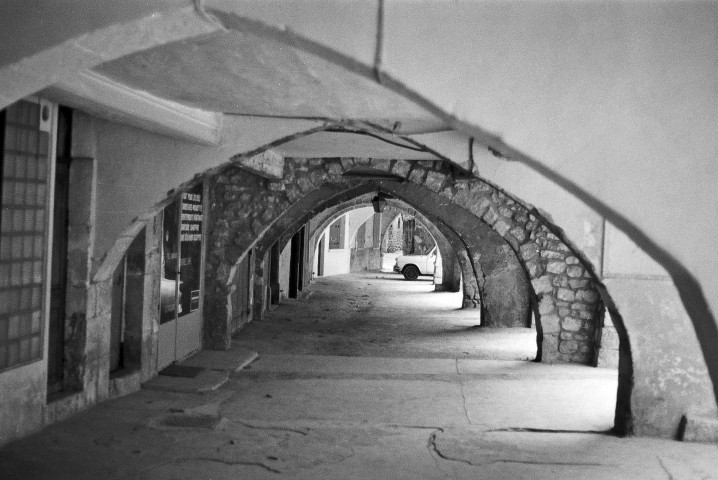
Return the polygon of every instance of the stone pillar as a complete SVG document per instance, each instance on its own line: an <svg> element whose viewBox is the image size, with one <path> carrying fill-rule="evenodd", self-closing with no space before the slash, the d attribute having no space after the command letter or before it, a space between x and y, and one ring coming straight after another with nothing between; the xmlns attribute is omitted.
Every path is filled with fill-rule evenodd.
<svg viewBox="0 0 718 480"><path fill-rule="evenodd" d="M78 391L84 388L85 359L87 321L92 315L94 307L88 298L88 288L90 284L94 241L96 182L96 165L93 158L76 158L70 161L68 207L68 247L65 336L64 364L63 365L64 387L65 391Z"/></svg>
<svg viewBox="0 0 718 480"><path fill-rule="evenodd" d="M375 213L373 217L372 228L372 249L370 261L368 265L368 269L374 271L381 272L382 260L381 256L382 230L383 213Z"/></svg>
<svg viewBox="0 0 718 480"><path fill-rule="evenodd" d="M604 248L603 281L620 313L628 335L633 372L630 406L633 422L633 433L637 435L673 438L677 436L682 415L699 416L717 418L718 411L708 370L700 349L695 330L672 280L665 270L644 253L627 237L610 224L606 224ZM605 331L601 339L602 350L609 341Z"/></svg>
<svg viewBox="0 0 718 480"><path fill-rule="evenodd" d="M159 312L160 298L160 285L161 251L160 244L162 236L162 226L161 215L155 213L147 222L145 229L145 266L143 287L144 293L142 329L141 381L145 382L154 376L157 371L157 353L160 316Z"/></svg>

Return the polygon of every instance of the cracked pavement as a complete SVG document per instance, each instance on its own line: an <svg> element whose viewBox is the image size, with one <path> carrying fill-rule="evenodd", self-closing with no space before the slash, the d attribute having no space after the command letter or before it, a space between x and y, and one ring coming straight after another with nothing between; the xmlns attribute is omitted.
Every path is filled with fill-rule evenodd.
<svg viewBox="0 0 718 480"><path fill-rule="evenodd" d="M0 450L0 478L5 479L278 479L557 479L718 479L718 446L643 438L617 438L607 433L612 424L616 384L615 371L578 366L550 366L519 360L526 346L518 345L513 360L488 360L481 354L467 356L468 340L454 333L475 320L441 303L442 294L422 293L423 283L392 282L363 276L358 295L371 295L371 320L353 307L357 300L344 290L348 278L323 279L324 284L338 283L337 294L329 295L327 285L316 285L310 301L288 302L270 315L266 322L250 325L237 341L249 348L253 337L261 357L218 389L204 394L147 389L104 403ZM379 336L382 305L398 305L394 283L401 293L415 287L417 293L402 309L387 307L384 330L389 336L382 349L367 341ZM524 334L507 331L499 344L500 358L511 357L510 342ZM409 328L407 317L418 326L412 337L392 338L393 332ZM327 314L326 308L341 318L323 320L319 330L314 322ZM438 342L430 332L441 338L441 348L426 356L427 347ZM259 347L276 344L293 348L264 351ZM485 344L481 329L473 330L477 345ZM316 335L333 328L325 344ZM392 316L406 316L392 328ZM358 354L367 343L366 356ZM352 337L352 322L359 331ZM338 343L339 331L347 340Z"/></svg>

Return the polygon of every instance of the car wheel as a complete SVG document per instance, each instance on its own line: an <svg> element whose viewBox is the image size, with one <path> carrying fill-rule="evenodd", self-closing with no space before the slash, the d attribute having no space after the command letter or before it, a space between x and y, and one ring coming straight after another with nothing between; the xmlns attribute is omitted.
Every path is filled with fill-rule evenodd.
<svg viewBox="0 0 718 480"><path fill-rule="evenodd" d="M407 280L411 280L412 281L417 279L420 274L419 268L414 265L409 265L404 268L403 272L402 272L405 279Z"/></svg>

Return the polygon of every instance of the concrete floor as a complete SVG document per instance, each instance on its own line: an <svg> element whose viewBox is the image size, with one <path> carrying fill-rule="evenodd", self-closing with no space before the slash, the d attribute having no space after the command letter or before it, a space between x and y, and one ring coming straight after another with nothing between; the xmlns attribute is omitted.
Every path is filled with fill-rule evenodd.
<svg viewBox="0 0 718 480"><path fill-rule="evenodd" d="M375 273L320 277L299 300L285 299L280 309L273 313L264 321L250 324L237 339L239 345L264 353L281 354L285 353L360 356L437 358L461 358L507 360L532 360L537 356L536 331L528 328L508 329L487 329L477 328L480 322L480 310L461 310L462 292L435 292L431 277L420 277L420 281L408 282L401 275Z"/></svg>
<svg viewBox="0 0 718 480"><path fill-rule="evenodd" d="M617 438L603 432L611 427L616 385L616 371L577 366L547 366L519 360L535 347L525 340L526 332L493 332L469 328L475 319L471 313L452 311L452 295L428 293L429 283L396 281L385 278L345 276L317 281L305 300L286 302L264 322L252 324L240 334L234 348L253 346L261 355L249 368L231 375L225 384L204 394L148 389L101 405L0 450L0 479L369 479L445 479L449 478L526 479L718 479L718 446L639 438Z"/></svg>

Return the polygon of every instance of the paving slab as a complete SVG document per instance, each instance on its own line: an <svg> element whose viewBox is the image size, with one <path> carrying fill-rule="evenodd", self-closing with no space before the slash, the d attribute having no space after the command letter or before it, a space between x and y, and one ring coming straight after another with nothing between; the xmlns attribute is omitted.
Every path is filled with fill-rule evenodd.
<svg viewBox="0 0 718 480"><path fill-rule="evenodd" d="M153 390L161 390L175 392L200 393L210 392L216 390L229 380L230 371L225 370L204 370L193 378L189 378L166 376L160 375L143 384L142 388Z"/></svg>
<svg viewBox="0 0 718 480"><path fill-rule="evenodd" d="M222 406L222 415L231 419L288 420L314 420L363 422L385 424L429 426L448 425L468 425L460 383L418 379L411 380L321 379L250 379L234 378L224 387L236 391L233 401Z"/></svg>
<svg viewBox="0 0 718 480"><path fill-rule="evenodd" d="M613 426L617 384L617 380L587 377L579 380L567 379L537 378L532 380L526 379L496 378L469 379L462 381L462 390L466 400L466 410L472 425L480 425L488 429L528 429L554 431L593 431L602 432L611 430Z"/></svg>
<svg viewBox="0 0 718 480"><path fill-rule="evenodd" d="M517 377L521 376L549 378L570 378L574 379L587 378L594 378L617 379L618 373L616 369L597 368L583 365L569 364L547 364L530 361L467 359L460 358L456 360L458 373L465 375L497 375Z"/></svg>
<svg viewBox="0 0 718 480"><path fill-rule="evenodd" d="M455 359L402 358L370 357L328 356L317 355L263 354L261 358L252 364L251 372L297 372L321 374L343 373L348 374L374 374L378 375L405 374L457 374Z"/></svg>
<svg viewBox="0 0 718 480"><path fill-rule="evenodd" d="M247 349L234 345L228 350L202 350L191 357L181 362L182 365L202 368L214 370L223 370L231 372L236 372L246 367L258 358L258 354L255 350Z"/></svg>

